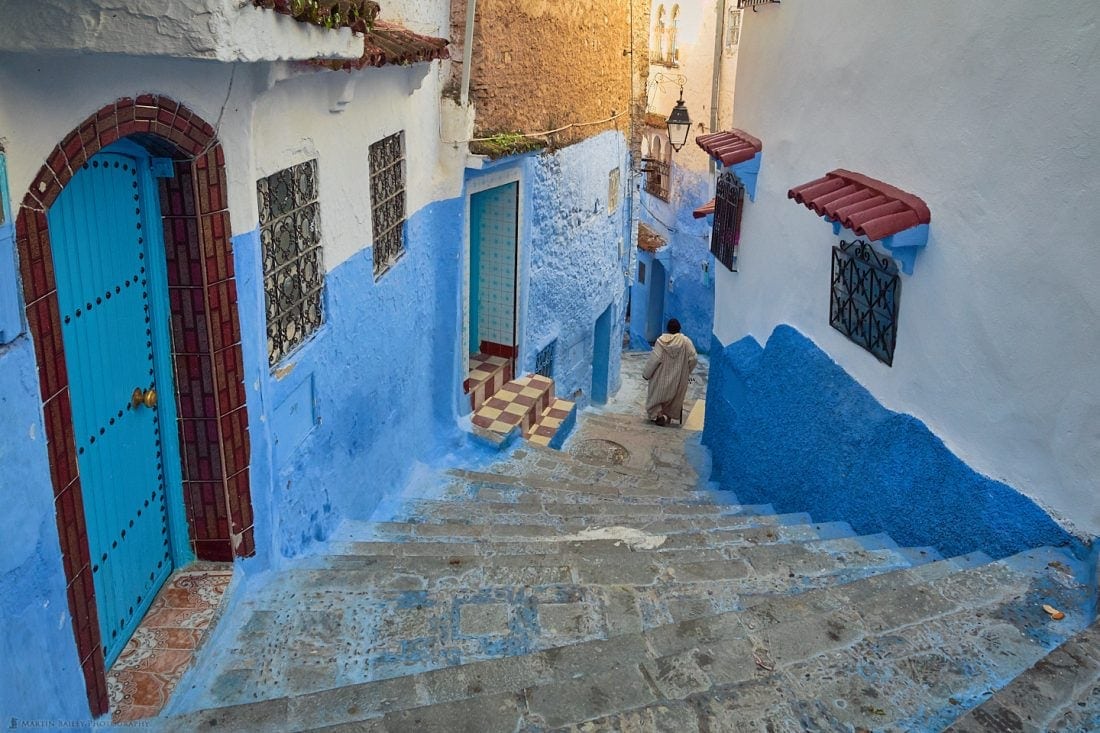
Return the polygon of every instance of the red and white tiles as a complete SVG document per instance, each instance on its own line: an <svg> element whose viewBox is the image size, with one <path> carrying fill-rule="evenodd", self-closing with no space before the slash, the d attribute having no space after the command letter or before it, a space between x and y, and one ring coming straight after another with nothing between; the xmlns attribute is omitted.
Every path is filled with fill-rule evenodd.
<svg viewBox="0 0 1100 733"><path fill-rule="evenodd" d="M504 357L478 353L470 357L470 369L468 377L468 390L471 401L471 409L476 413L484 403L514 377L511 360Z"/></svg>
<svg viewBox="0 0 1100 733"><path fill-rule="evenodd" d="M227 564L197 563L171 577L159 593L139 627L107 674L107 687L113 723L121 723L155 716L165 704L192 660L196 651L216 617L223 597L232 577L232 567Z"/></svg>
<svg viewBox="0 0 1100 733"><path fill-rule="evenodd" d="M502 435L506 435L518 426L523 438L547 446L573 408L573 403L555 398L553 380L538 373L507 382L474 413L473 424Z"/></svg>

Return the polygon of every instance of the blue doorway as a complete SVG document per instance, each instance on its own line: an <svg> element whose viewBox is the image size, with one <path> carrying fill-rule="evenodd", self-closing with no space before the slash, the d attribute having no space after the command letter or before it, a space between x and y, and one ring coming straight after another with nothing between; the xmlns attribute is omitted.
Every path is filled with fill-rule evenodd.
<svg viewBox="0 0 1100 733"><path fill-rule="evenodd" d="M645 319L644 337L651 344L655 342L664 331L664 300L667 287L667 274L664 265L655 258L651 263L648 293L648 298Z"/></svg>
<svg viewBox="0 0 1100 733"><path fill-rule="evenodd" d="M170 345L167 290L159 202L150 156L140 146L122 141L94 155L74 175L49 209L48 217L72 410L71 416L105 666L109 667L124 647L175 564L171 525L183 524L178 440Z"/></svg>
<svg viewBox="0 0 1100 733"><path fill-rule="evenodd" d="M596 321L594 332L592 386L591 392L592 402L599 404L604 404L608 401L612 328L611 328L614 305L610 303Z"/></svg>

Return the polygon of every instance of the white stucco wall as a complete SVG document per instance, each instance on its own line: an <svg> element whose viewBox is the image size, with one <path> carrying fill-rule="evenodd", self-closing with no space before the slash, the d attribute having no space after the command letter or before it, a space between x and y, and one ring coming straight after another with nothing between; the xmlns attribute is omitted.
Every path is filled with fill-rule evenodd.
<svg viewBox="0 0 1100 733"><path fill-rule="evenodd" d="M283 14L253 7L251 2L235 0L4 0L0 5L0 51L32 52L105 53L139 56L165 56L240 61L325 58L358 58L363 52L363 42L348 29L324 29L299 22Z"/></svg>
<svg viewBox="0 0 1100 733"><path fill-rule="evenodd" d="M763 342L778 323L789 323L808 335L889 408L915 414L975 469L1016 487L1083 531L1100 533L1100 502L1096 501L1100 460L1100 290L1094 281L1100 273L1100 34L1100 4L1090 0L1038 4L1021 0L930 1L892 4L888 13L875 0L788 0L744 15L734 123L763 139L764 153L756 200L744 213L739 274L717 268L715 332L724 345L750 334ZM888 368L828 326L830 249L837 239L822 219L786 198L786 190L839 167L861 172L921 196L932 211L931 236L912 276L903 276L894 367Z"/></svg>
<svg viewBox="0 0 1100 733"><path fill-rule="evenodd" d="M331 270L372 242L367 154L369 144L400 129L406 130L406 151L415 164L408 165L407 210L409 217L431 201L457 196L461 187L461 153L439 143L438 120L439 90L445 75L438 63L345 72L299 70L282 63L229 65L215 62L159 58L142 59L140 65L119 56L90 55L77 68L48 57L0 54L0 142L6 142L10 189L17 204L53 148L86 117L117 98L148 93L164 94L188 106L213 126L221 113L218 135L225 151L233 234L245 233L257 227L256 180L285 167L318 156L326 269ZM330 111L338 99L346 101L342 113Z"/></svg>

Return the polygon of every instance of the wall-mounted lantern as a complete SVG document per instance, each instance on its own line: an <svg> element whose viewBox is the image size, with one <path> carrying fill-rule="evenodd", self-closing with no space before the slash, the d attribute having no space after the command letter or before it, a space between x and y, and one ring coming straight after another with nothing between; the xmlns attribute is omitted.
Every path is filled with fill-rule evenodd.
<svg viewBox="0 0 1100 733"><path fill-rule="evenodd" d="M680 89L680 97L666 122L670 143L674 151L679 152L684 146L690 133L692 123L683 98L683 85Z"/></svg>

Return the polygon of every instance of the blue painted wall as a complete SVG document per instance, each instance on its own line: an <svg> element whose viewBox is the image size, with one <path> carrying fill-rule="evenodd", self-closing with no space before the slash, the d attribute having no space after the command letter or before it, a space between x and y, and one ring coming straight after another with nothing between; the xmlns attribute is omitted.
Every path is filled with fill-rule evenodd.
<svg viewBox="0 0 1100 733"><path fill-rule="evenodd" d="M296 555L329 535L342 518L366 519L386 495L400 488L418 460L426 462L460 444L455 395L460 393L460 238L452 234L461 221L461 199L452 199L423 208L406 223L407 254L378 281L374 281L372 251L368 247L326 274L325 324L306 344L271 371L267 359L259 237L256 231L234 239L252 443L252 486L260 567Z"/></svg>
<svg viewBox="0 0 1100 733"><path fill-rule="evenodd" d="M734 492L743 503L771 502L779 512L808 511L816 521L847 521L860 533L888 532L902 546L933 545L947 556L981 550L996 558L1041 545L1069 546L1083 558L1082 544L1054 522L1041 508L1011 487L971 470L917 418L888 410L813 343L790 326L778 326L763 349L751 336L725 347L713 339L703 442L713 452L713 479Z"/></svg>
<svg viewBox="0 0 1100 733"><path fill-rule="evenodd" d="M710 252L710 238L711 226L707 219L694 219L692 211L714 197L714 185L709 175L690 172L673 165L672 203L664 202L646 193L642 193L641 219L669 242L656 255L665 266L668 276L664 302L664 313L661 319L662 325L674 317L680 321L683 333L692 339L698 351L705 354L709 348L713 326L714 304L714 259ZM631 330L644 336L642 325L635 325L632 318Z"/></svg>
<svg viewBox="0 0 1100 733"><path fill-rule="evenodd" d="M30 339L23 337L0 349L0 412L6 425L0 434L0 496L4 497L4 511L0 513L0 613L4 626L0 639L0 653L4 662L0 667L0 715L6 727L10 718L30 719L90 720L82 673L80 669L67 601L45 441L37 371Z"/></svg>
<svg viewBox="0 0 1100 733"><path fill-rule="evenodd" d="M539 349L557 338L554 373L557 395L570 400L579 390L580 405L588 404L592 382L593 338L597 319L611 305L611 344L621 344L625 304L625 277L629 240L624 241L628 212L624 187L630 179L626 142L622 134L613 130L551 153L524 157L526 187L521 192L521 205L526 207L522 238L521 268L526 271L526 300L522 365L531 372ZM608 366L611 395L620 388L621 350L612 347ZM609 172L617 166L620 170L619 205L609 213Z"/></svg>

